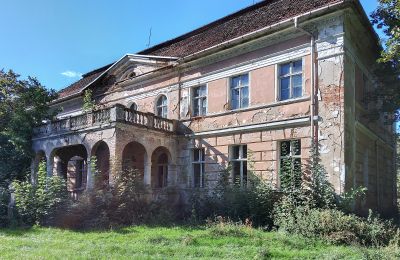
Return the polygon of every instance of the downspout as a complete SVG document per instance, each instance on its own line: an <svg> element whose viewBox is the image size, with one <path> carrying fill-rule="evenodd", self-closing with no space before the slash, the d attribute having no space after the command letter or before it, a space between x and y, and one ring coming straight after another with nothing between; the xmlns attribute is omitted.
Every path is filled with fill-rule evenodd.
<svg viewBox="0 0 400 260"><path fill-rule="evenodd" d="M312 148L313 150L318 148L318 138L316 138L315 124L314 119L315 121L316 111L316 102L315 87L317 80L316 66L317 66L315 51L315 38L313 34L298 26L298 17L294 17L294 24L295 28L305 33L311 37L310 43L311 51L311 105L310 103L311 120L310 124L311 132Z"/></svg>

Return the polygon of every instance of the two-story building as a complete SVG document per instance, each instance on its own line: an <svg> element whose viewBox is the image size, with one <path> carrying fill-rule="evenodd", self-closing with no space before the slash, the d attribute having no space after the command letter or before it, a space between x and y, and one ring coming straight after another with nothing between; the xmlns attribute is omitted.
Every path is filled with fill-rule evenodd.
<svg viewBox="0 0 400 260"><path fill-rule="evenodd" d="M117 61L83 75L82 79L59 92L59 97L51 104L53 109L60 109L56 119L36 129L32 145L36 155L33 165L33 170L41 159L46 159L48 175L57 174L67 177L69 190L74 194L93 187L93 174L89 166L91 158L96 158L97 166L105 181L112 184L115 174L129 166L138 169L143 175L143 182L154 193L170 187L183 191L194 188L205 189L212 188L229 165L231 177L244 186L250 170L279 189L281 161L289 160L295 172L298 165L307 163L313 142L318 148L320 158L336 191L340 194L354 187L363 186L368 188L367 198L357 207L364 209L369 208L388 214L395 208L396 195L395 178L395 150L392 126L384 124L384 117L373 121L367 116L369 109L376 105L365 98L368 92L380 86L372 70L380 50L379 40L359 2L355 0L265 0L188 33L135 54L127 54ZM83 111L83 98L90 89L97 108L90 112Z"/></svg>

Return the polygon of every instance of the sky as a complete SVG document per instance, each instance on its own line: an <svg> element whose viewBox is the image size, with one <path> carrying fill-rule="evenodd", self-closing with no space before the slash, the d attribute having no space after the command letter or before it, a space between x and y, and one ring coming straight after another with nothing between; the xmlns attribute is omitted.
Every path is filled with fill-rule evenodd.
<svg viewBox="0 0 400 260"><path fill-rule="evenodd" d="M30 75L36 77L44 86L58 90L76 81L85 73L113 62L117 60L127 53L135 53L147 48L148 44L151 46L178 36L252 4L258 0L167 0L33 0L0 0L1 13L0 18L1 29L0 34L0 69L7 70L11 69L23 77ZM360 0L368 15L377 7L377 0Z"/></svg>

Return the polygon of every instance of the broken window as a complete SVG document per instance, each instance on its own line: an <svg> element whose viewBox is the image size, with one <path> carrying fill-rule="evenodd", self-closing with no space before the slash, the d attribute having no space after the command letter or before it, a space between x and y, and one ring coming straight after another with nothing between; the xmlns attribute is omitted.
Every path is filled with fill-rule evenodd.
<svg viewBox="0 0 400 260"><path fill-rule="evenodd" d="M168 111L167 108L167 97L164 95L162 95L158 98L156 106L157 110L157 116L164 117L162 118L167 118Z"/></svg>
<svg viewBox="0 0 400 260"><path fill-rule="evenodd" d="M204 176L205 156L205 149L203 148L201 149L194 149L193 152L193 162L192 160L193 166L193 186L196 187L204 187Z"/></svg>
<svg viewBox="0 0 400 260"><path fill-rule="evenodd" d="M282 189L300 188L302 179L301 164L301 140L288 140L280 142L280 185Z"/></svg>
<svg viewBox="0 0 400 260"><path fill-rule="evenodd" d="M193 112L193 116L202 116L206 115L207 111L207 86L205 85L201 85L203 86L194 87L193 90L193 95L192 99L193 105L192 104Z"/></svg>
<svg viewBox="0 0 400 260"><path fill-rule="evenodd" d="M291 62L282 64L279 67L279 87L280 85L279 98L281 100L285 100L297 98L303 96L303 77L302 60L299 60Z"/></svg>
<svg viewBox="0 0 400 260"><path fill-rule="evenodd" d="M235 109L246 108L249 106L249 76L248 74L245 74L237 76L231 78L230 83L230 91L231 89L230 98L230 105L231 109Z"/></svg>
<svg viewBox="0 0 400 260"><path fill-rule="evenodd" d="M231 145L229 153L230 153L229 159L230 157L230 162L232 169L232 174L233 180L235 184L241 187L246 187L247 183L247 145L237 145L236 146L232 146Z"/></svg>

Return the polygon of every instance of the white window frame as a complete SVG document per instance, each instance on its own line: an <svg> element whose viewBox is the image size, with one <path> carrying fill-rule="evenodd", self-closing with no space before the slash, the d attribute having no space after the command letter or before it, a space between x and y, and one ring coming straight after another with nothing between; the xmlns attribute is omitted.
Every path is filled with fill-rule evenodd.
<svg viewBox="0 0 400 260"><path fill-rule="evenodd" d="M303 58L298 58L300 59L296 59L280 63L276 65L277 71L276 69L277 84L278 88L277 89L277 100L279 101L283 101L301 98L304 96L305 82L304 78L304 73L305 59ZM300 75L302 76L301 83L302 81L301 91L302 89L301 94L299 97L293 97L293 76L297 76L295 75ZM288 99L282 99L281 94L281 79L288 77L289 77L289 91L290 91ZM299 61L303 62L302 63L302 68L300 72L293 73L293 63L297 62ZM286 64L290 64L289 74L283 75L281 75L281 67L284 65L288 65Z"/></svg>
<svg viewBox="0 0 400 260"><path fill-rule="evenodd" d="M232 167L231 172L231 177L233 181L233 184L235 184L235 174L234 170L233 163L238 162L240 165L240 174L239 172L240 178L240 187L244 187L244 163L246 163L246 185L247 187L248 179L248 167L247 163L248 159L248 152L247 145L245 144L241 144L239 145L233 145L229 147L229 161ZM239 158L233 158L234 154L234 149L235 147L239 147ZM246 157L244 157L243 152L245 146L246 148Z"/></svg>
<svg viewBox="0 0 400 260"><path fill-rule="evenodd" d="M208 84L203 84L201 85L200 85L192 87L191 92L191 101L192 115L193 117L197 117L206 116L208 112ZM198 107L199 114L197 115L194 114L195 100L197 99L201 101L201 100L205 99L206 105L206 109L205 114L202 113L201 106L201 102L199 102ZM196 97L194 96L196 87L197 88L202 88L200 87L205 87L205 92L206 92L204 96L200 96Z"/></svg>
<svg viewBox="0 0 400 260"><path fill-rule="evenodd" d="M229 96L228 94L229 100L229 104L230 110L237 110L246 108L250 107L250 73L248 72L240 74L231 76L228 83L229 85L228 92L229 90ZM248 79L248 84L246 85L242 85L240 80L240 85L237 87L232 88L232 82L234 78L245 76L246 74ZM232 106L232 90L234 89L239 89L239 102L238 106L240 107L234 108ZM248 89L248 104L246 107L242 107L241 105L242 95L242 89L244 88L247 87Z"/></svg>
<svg viewBox="0 0 400 260"><path fill-rule="evenodd" d="M163 118L168 118L168 99L166 95L164 94L162 94L158 96L156 100L155 109L156 115ZM165 105L161 104L162 105L158 105L159 100L164 97L165 97L166 103ZM161 108L161 116L158 112L159 108ZM164 114L165 112L165 116Z"/></svg>
<svg viewBox="0 0 400 260"><path fill-rule="evenodd" d="M203 188L205 185L205 170L205 148L196 148L192 149L192 186L195 188ZM195 165L199 165L200 167L200 182L198 186L195 185ZM198 154L199 152L198 157L199 159L196 161L194 160L196 151Z"/></svg>

